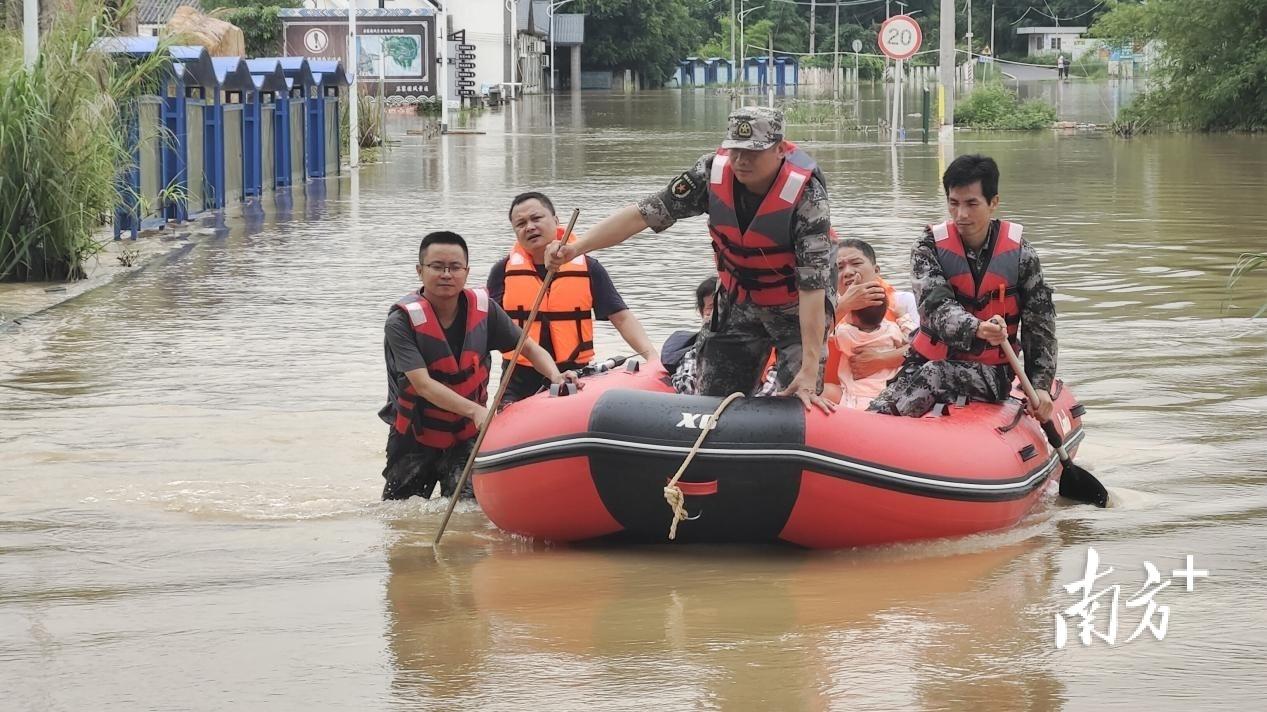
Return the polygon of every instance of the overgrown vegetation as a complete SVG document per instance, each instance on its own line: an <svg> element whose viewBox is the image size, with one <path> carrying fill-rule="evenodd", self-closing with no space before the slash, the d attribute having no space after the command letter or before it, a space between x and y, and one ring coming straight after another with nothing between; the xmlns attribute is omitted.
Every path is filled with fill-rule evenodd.
<svg viewBox="0 0 1267 712"><path fill-rule="evenodd" d="M386 104L382 101L375 100L368 92L357 91L358 111L358 144L363 151L359 158L364 162L375 162L380 158L381 152L387 145L385 126ZM340 104L340 136L347 136L350 124L349 102L343 100Z"/></svg>
<svg viewBox="0 0 1267 712"><path fill-rule="evenodd" d="M1057 120L1056 108L1041 100L1035 99L1022 102L1017 95L999 83L983 83L978 85L966 99L956 106L955 123L980 129L1030 130L1048 128Z"/></svg>
<svg viewBox="0 0 1267 712"><path fill-rule="evenodd" d="M158 55L142 62L118 61L92 49L95 42L113 34L116 18L128 12L129 5L111 11L102 0L78 0L56 13L41 40L41 57L31 70L24 68L21 35L11 30L0 31L0 231L0 281L73 279L82 276L82 261L100 248L92 238L93 229L103 224L119 200L119 175L133 161L124 141L122 118L128 115L141 91L149 87L162 65Z"/></svg>
<svg viewBox="0 0 1267 712"><path fill-rule="evenodd" d="M1093 35L1115 45L1130 45L1138 50L1154 41L1160 56L1152 70L1152 89L1137 99L1136 113L1156 127L1166 126L1207 131L1222 130L1263 130L1267 124L1267 34L1267 4L1259 0L1153 0L1144 4L1133 0L1114 3L1112 10L1090 27Z"/></svg>
<svg viewBox="0 0 1267 712"><path fill-rule="evenodd" d="M787 124L833 125L853 125L857 123L857 118L854 114L849 103L829 100L793 100L783 107Z"/></svg>

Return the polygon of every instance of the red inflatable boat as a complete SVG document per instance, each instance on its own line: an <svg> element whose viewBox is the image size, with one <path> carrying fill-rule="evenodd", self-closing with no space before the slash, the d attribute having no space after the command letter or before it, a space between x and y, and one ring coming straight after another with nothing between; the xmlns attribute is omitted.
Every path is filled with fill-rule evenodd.
<svg viewBox="0 0 1267 712"><path fill-rule="evenodd" d="M832 548L961 535L1009 527L1017 523L1060 477L1061 464L1036 421L1024 414L1021 403L950 405L944 414L915 418L900 418L844 409L830 415L814 410L806 412L798 399L755 398L736 401L726 409L680 481L690 519L678 524L676 542L734 542L781 541L812 548ZM510 405L496 417L477 457L473 483L480 506L497 526L512 533L556 542L612 537L641 542L665 542L673 513L664 498L664 486L681 464L722 398L674 394L658 362L588 377L580 393L563 397L543 394ZM1054 419L1072 456L1082 435L1079 407L1070 391L1056 382Z"/></svg>

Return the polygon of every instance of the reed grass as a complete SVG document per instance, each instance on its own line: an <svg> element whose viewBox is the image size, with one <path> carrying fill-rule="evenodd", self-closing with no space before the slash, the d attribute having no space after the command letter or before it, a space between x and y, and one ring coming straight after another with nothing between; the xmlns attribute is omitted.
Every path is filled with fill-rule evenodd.
<svg viewBox="0 0 1267 712"><path fill-rule="evenodd" d="M120 198L121 174L134 163L126 144L124 119L143 90L151 90L165 62L159 54L144 60L118 61L92 48L97 41L115 34L115 19L130 11L130 2L112 10L101 0L77 0L58 12L41 39L40 56L33 69L24 68L21 36L8 30L0 32L0 281L58 280L82 278L84 259L101 249L92 232L107 222Z"/></svg>

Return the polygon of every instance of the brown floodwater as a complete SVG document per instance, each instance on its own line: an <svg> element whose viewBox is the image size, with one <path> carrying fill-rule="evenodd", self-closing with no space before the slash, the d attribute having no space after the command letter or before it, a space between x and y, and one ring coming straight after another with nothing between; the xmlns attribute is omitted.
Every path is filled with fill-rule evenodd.
<svg viewBox="0 0 1267 712"><path fill-rule="evenodd" d="M871 135L794 125L789 133L818 158L829 180L835 228L876 245L883 273L903 285L906 256L922 225L945 214L938 185L945 153L986 152L999 159L1003 214L1024 223L1058 297L1061 375L1089 408L1079 462L1110 486L1116 506L1103 510L1048 501L1015 529L954 540L835 552L721 546L613 548L556 546L503 534L473 506L461 505L440 550L430 547L444 501L379 502L384 426L374 415L384 397L380 327L389 304L412 287L416 242L428 229L455 229L469 238L476 283L513 240L504 215L513 194L530 188L549 192L563 215L579 206L582 227L677 175L715 145L729 105L725 97L700 91L538 98L476 119L481 135L406 136L421 119L393 117L401 143L382 164L312 186L220 224L187 251L0 332L0 700L13 710L261 709L635 709L1260 709L1267 698L1267 567L1262 549L1267 516L1266 329L1248 318L1267 298L1267 279L1255 276L1229 289L1228 274L1240 253L1267 246L1267 140L1258 136L1145 136L1124 142L1102 134L957 134L952 152L913 142L894 151ZM704 224L697 219L599 254L656 341L695 320L691 292L712 264ZM1117 613L1116 641L1082 645L1072 616L1067 646L1056 649L1057 615L1080 600L1065 588L1082 579L1089 546L1113 572L1095 582L1097 632ZM1164 640L1147 631L1127 642L1147 615L1147 561L1167 584L1152 599L1167 611ZM1068 112L1102 121L1103 91L1070 92ZM618 336L605 324L598 335L600 353L621 352ZM1190 554L1208 578L1175 577ZM878 117L882 98L858 97Z"/></svg>

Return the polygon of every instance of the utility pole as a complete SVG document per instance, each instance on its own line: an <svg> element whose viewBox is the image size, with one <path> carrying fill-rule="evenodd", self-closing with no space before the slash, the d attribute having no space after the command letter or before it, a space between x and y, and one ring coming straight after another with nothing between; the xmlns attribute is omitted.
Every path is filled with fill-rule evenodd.
<svg viewBox="0 0 1267 712"><path fill-rule="evenodd" d="M447 117L448 105L448 21L447 4L441 4L441 14L438 17L440 46L440 70L436 77L438 92L441 101L440 124L441 134L447 133L448 125Z"/></svg>
<svg viewBox="0 0 1267 712"><path fill-rule="evenodd" d="M38 0L24 0L23 7L23 30L24 64L27 69L33 68L37 61L39 52L39 5Z"/></svg>
<svg viewBox="0 0 1267 712"><path fill-rule="evenodd" d="M350 0L348 4L348 35L347 44L348 70L352 78L348 100L349 124L349 167L354 169L359 167L359 94L357 73L359 58L356 33L357 0Z"/></svg>
<svg viewBox="0 0 1267 712"><path fill-rule="evenodd" d="M955 0L941 0L940 7L940 43L939 54L940 64L939 77L944 100L943 126L953 127L954 121L955 70Z"/></svg>
<svg viewBox="0 0 1267 712"><path fill-rule="evenodd" d="M773 40L772 31L768 35L768 55L767 76L768 98L768 104L769 108L774 108L774 103L775 90L774 86L775 74L773 48Z"/></svg>
<svg viewBox="0 0 1267 712"><path fill-rule="evenodd" d="M973 40L972 9L972 0L967 0L967 31L966 35L968 55L968 61L972 62Z"/></svg>
<svg viewBox="0 0 1267 712"><path fill-rule="evenodd" d="M816 0L811 0L810 5L809 39L809 52L812 56L815 52L815 43L816 9Z"/></svg>
<svg viewBox="0 0 1267 712"><path fill-rule="evenodd" d="M839 0L836 0L835 4L834 33L834 42L833 81L834 99L838 101L840 93L840 58L839 35L839 11L840 7Z"/></svg>
<svg viewBox="0 0 1267 712"><path fill-rule="evenodd" d="M735 83L735 73L738 69L738 60L736 40L736 24L737 20L735 0L731 0L731 8L730 12L731 26L731 51L732 57L731 82Z"/></svg>

